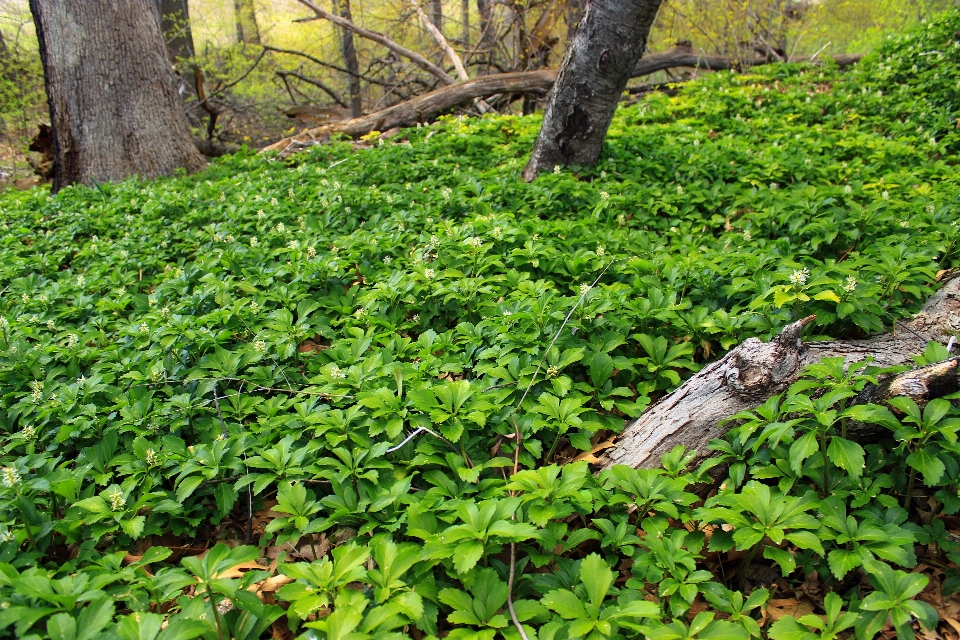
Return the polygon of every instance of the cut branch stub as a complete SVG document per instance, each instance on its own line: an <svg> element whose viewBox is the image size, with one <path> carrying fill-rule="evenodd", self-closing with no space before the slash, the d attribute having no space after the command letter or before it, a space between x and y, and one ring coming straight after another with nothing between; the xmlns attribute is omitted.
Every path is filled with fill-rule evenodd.
<svg viewBox="0 0 960 640"><path fill-rule="evenodd" d="M628 427L598 461L601 467L623 464L636 468L652 468L658 466L662 456L679 444L697 452L697 462L709 456L707 445L710 440L722 437L726 430L721 421L741 411L755 408L772 396L784 391L798 378L805 367L827 357L844 357L849 363L871 357L877 365L886 367L913 363L913 357L922 353L928 340L946 342L960 331L960 278L952 277L924 306L918 315L908 323L897 323L905 329L863 340L800 343L802 327L814 318L806 318L790 325L767 344L751 337L716 362L709 364L671 393L663 397ZM856 403L879 402L897 396L908 396L920 403L957 391L960 387L960 359L951 359L887 378L878 385L866 388L855 399ZM864 437L870 437L871 431L863 430Z"/></svg>

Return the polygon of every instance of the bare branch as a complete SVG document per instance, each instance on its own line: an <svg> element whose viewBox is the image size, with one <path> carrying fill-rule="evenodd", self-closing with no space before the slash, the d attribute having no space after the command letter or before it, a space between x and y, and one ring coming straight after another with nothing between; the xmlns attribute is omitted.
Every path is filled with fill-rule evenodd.
<svg viewBox="0 0 960 640"><path fill-rule="evenodd" d="M302 19L298 21L307 21L317 19L325 19L353 32L360 36L381 44L400 56L406 57L419 67L437 77L445 84L454 84L455 80L439 67L420 54L406 48L383 34L359 26L351 21L324 10L311 0L296 0L316 13L316 18Z"/></svg>

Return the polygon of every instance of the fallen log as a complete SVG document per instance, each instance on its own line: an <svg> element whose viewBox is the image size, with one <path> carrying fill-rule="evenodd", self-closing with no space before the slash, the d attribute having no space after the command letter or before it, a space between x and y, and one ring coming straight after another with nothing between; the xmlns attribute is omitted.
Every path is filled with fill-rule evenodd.
<svg viewBox="0 0 960 640"><path fill-rule="evenodd" d="M353 138L396 127L407 127L431 121L437 116L455 107L475 99L484 98L503 93L527 93L546 94L553 87L559 68L545 68L533 71L493 74L442 87L380 111L349 120L320 126L283 139L264 148L262 152L278 151L290 153L315 144L324 143L334 134L344 134ZM705 56L688 46L677 46L670 50L642 58L635 67L631 77L640 77L671 68L686 67L697 69L720 70L741 69L770 63L770 58L758 58L747 60L717 56ZM833 56L834 61L842 68L854 64L862 55ZM797 62L810 60L797 57Z"/></svg>
<svg viewBox="0 0 960 640"><path fill-rule="evenodd" d="M708 457L707 442L722 437L726 430L721 421L739 412L756 408L772 396L784 391L797 380L805 367L827 357L844 357L848 363L871 357L878 366L894 366L913 363L913 357L922 353L928 340L946 343L960 331L960 275L955 273L910 322L899 323L895 331L862 340L801 343L802 328L814 318L805 318L788 326L767 344L755 338L748 339L717 361L708 365L671 393L663 397L626 428L599 460L600 467L623 464L636 468L657 467L662 456L679 444L697 453L697 461ZM919 403L960 390L960 358L955 358L887 378L878 385L866 388L854 399L855 403L878 402L896 396L910 396Z"/></svg>

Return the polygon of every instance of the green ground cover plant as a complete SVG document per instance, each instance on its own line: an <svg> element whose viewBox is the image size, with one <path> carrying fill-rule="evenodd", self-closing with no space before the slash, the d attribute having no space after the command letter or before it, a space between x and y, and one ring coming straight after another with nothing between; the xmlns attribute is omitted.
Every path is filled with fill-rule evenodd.
<svg viewBox="0 0 960 640"><path fill-rule="evenodd" d="M960 13L888 42L851 72L816 66L774 65L738 75L719 73L618 110L600 167L560 169L526 185L517 178L539 126L535 116L448 120L365 146L338 142L281 161L244 153L223 159L198 176L63 190L0 194L0 634L25 638L454 638L771 638L775 640L912 635L939 624L925 587L947 596L960 588L959 550L943 519L960 511L959 412L949 398L925 405L847 406L848 399L883 371L823 361L784 394L734 418L714 460L694 469L691 452L673 450L656 471L619 467L591 474L591 453L657 398L747 337L769 338L798 317L818 316L808 339L864 336L916 311L937 286L937 271L958 267L957 101L960 96ZM820 585L812 613L769 617L770 602L803 586ZM846 438L849 420L874 423L890 437L865 446ZM921 363L947 358L944 345L930 345ZM716 482L706 472L720 461L730 470Z"/></svg>

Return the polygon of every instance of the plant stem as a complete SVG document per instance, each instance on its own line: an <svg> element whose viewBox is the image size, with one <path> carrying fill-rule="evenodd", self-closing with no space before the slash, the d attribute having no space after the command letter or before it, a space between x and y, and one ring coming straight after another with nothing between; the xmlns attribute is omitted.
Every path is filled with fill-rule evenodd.
<svg viewBox="0 0 960 640"><path fill-rule="evenodd" d="M738 578L738 589L742 591L744 589L747 573L751 564L762 544L762 541L749 550L746 555L743 557Z"/></svg>
<svg viewBox="0 0 960 640"><path fill-rule="evenodd" d="M217 603L215 602L213 589L208 584L207 591L210 604L211 605L215 621L219 640L224 640L222 624Z"/></svg>
<svg viewBox="0 0 960 640"><path fill-rule="evenodd" d="M823 461L823 491L825 496L829 495L830 487L829 458L828 460L827 448L828 436L826 431L822 434L821 443L821 449Z"/></svg>
<svg viewBox="0 0 960 640"><path fill-rule="evenodd" d="M915 483L917 470L911 467L908 484L904 498L903 506L904 510L909 512L909 508Z"/></svg>
<svg viewBox="0 0 960 640"><path fill-rule="evenodd" d="M557 448L562 437L563 433L558 433L551 447L545 460L545 464L550 464L553 458L555 452Z"/></svg>

